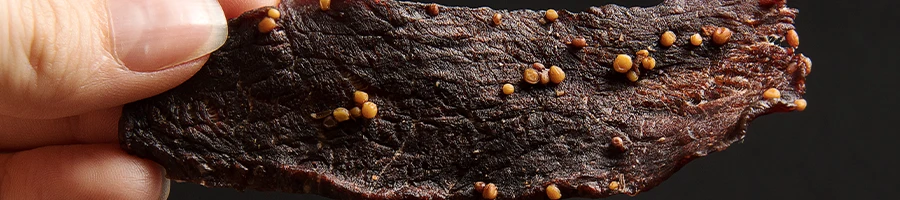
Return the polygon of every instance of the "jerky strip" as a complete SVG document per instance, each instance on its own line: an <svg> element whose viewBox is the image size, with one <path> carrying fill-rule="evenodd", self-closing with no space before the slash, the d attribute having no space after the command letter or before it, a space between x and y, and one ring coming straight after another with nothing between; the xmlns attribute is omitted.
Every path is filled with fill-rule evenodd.
<svg viewBox="0 0 900 200"><path fill-rule="evenodd" d="M121 144L128 152L157 161L167 169L169 178L194 182L213 187L247 188L317 194L340 199L463 199L489 197L501 199L543 199L549 194L570 197L602 197L618 194L636 194L654 187L692 159L721 150L743 137L749 121L767 113L797 109L811 65L808 59L777 43L790 30L797 10L784 7L784 1L728 0L670 0L651 8L626 8L614 5L592 8L582 14L556 10L553 17L543 11L475 9L383 0L316 1L283 0L275 27L270 28L269 8L257 9L229 22L229 39L196 76L171 91L125 106L121 123ZM333 111L342 106L354 117L355 91L368 93L366 101L377 107L377 114L336 122L347 115ZM531 84L522 77L534 69L540 81L550 66L557 66L566 75L560 82ZM626 66L615 59L628 55L630 68L617 72ZM514 86L514 92L503 93L505 83ZM651 67L643 66L649 56L656 62ZM772 89L779 93L776 97L765 91Z"/></svg>

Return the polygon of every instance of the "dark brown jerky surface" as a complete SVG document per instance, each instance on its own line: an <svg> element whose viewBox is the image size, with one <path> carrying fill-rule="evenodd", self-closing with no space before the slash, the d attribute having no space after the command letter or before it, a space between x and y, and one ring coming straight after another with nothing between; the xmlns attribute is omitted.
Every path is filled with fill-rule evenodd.
<svg viewBox="0 0 900 200"><path fill-rule="evenodd" d="M514 11L438 6L439 14L429 15L426 4L380 0L333 0L329 11L321 11L317 1L282 0L278 28L268 33L258 32L257 25L266 15L266 8L255 10L229 22L229 41L218 51L213 53L205 67L184 84L166 93L125 106L121 125L121 148L164 165L170 178L212 186L318 194L339 199L457 199L482 198L472 185L478 181L496 184L500 199L544 199L546 185L557 184L564 197L602 197L618 194L636 194L658 185L690 160L724 149L744 136L749 121L766 113L792 110L805 91L804 80L809 71L806 58L777 43L792 26L797 10L776 5L762 5L756 0L671 0L650 8L628 8L612 5L593 8L583 13L560 12L556 22L545 21L543 11L520 10ZM352 119L330 128L315 113L325 114L339 107L354 108L353 91L365 91L380 110L374 119ZM632 82L611 67L617 54L634 55L645 48L657 62L655 70L640 69L639 81ZM522 80L523 71L536 63L560 66L568 76L561 84L531 85ZM714 45L712 35L716 27L726 27L735 33L725 45ZM662 47L658 40L664 31L673 31L678 38L673 47ZM765 100L762 93L772 87L781 91L781 98ZM698 32L705 40L699 48L689 44L689 36ZM517 88L513 95L504 95L500 87L508 82ZM569 44L573 39L584 37L588 46L580 49ZM624 151L610 144L614 136L623 139ZM495 25L491 17L497 13L503 15L501 24ZM608 187L613 180L619 184L614 190Z"/></svg>

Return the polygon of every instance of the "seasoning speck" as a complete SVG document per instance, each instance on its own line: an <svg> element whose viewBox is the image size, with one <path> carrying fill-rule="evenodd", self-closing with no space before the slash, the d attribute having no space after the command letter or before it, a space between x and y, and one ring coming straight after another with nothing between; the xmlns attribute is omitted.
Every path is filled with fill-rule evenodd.
<svg viewBox="0 0 900 200"><path fill-rule="evenodd" d="M567 92L558 90L556 91L555 92L557 97L564 96L566 93Z"/></svg>

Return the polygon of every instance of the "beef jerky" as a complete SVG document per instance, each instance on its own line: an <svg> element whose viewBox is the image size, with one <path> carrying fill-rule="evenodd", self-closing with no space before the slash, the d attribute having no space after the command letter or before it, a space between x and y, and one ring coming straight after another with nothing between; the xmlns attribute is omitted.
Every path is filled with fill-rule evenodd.
<svg viewBox="0 0 900 200"><path fill-rule="evenodd" d="M733 0L669 0L655 7L627 8L613 5L591 8L581 13L557 11L555 18L542 11L455 7L385 0L359 0L331 1L327 9L317 1L282 0L274 28L265 8L250 11L229 22L229 40L192 79L164 94L125 105L120 125L121 145L127 152L156 161L167 169L169 178L199 183L208 186L318 194L339 199L466 199L488 197L495 193L498 199L546 199L550 191L563 197L603 197L618 194L634 195L657 185L693 159L721 150L744 137L750 120L772 112L802 110L805 78L812 66L808 58L794 52L793 20L798 10L785 7L783 1ZM360 107L353 94L357 91L365 91L378 112L371 118L359 116L340 122L347 114L331 115L335 109ZM524 79L526 71L536 72L536 85ZM648 56L654 58L655 66L643 68ZM509 83L515 91L507 95L502 88ZM565 76L560 83L559 72L543 73L561 69ZM699 46L692 45L692 39L701 39ZM489 185L476 188L477 181ZM786 34L791 42L782 44ZM616 61L622 55L629 59Z"/></svg>

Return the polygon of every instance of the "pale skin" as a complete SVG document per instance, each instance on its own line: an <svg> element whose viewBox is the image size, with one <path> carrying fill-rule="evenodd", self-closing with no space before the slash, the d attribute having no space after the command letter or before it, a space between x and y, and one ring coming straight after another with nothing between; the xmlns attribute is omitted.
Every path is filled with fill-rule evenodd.
<svg viewBox="0 0 900 200"><path fill-rule="evenodd" d="M207 61L208 54L163 70L140 73L128 70L122 63L108 60L110 45L104 37L109 35L101 19L107 19L106 0L12 0L0 2L0 33L0 46L8 46L0 48L0 199L160 199L168 196L168 183L160 166L150 161L129 155L119 148L117 140L117 126L123 104L151 96L172 88L190 77ZM279 0L219 0L226 18L233 18L250 9L277 4Z"/></svg>

